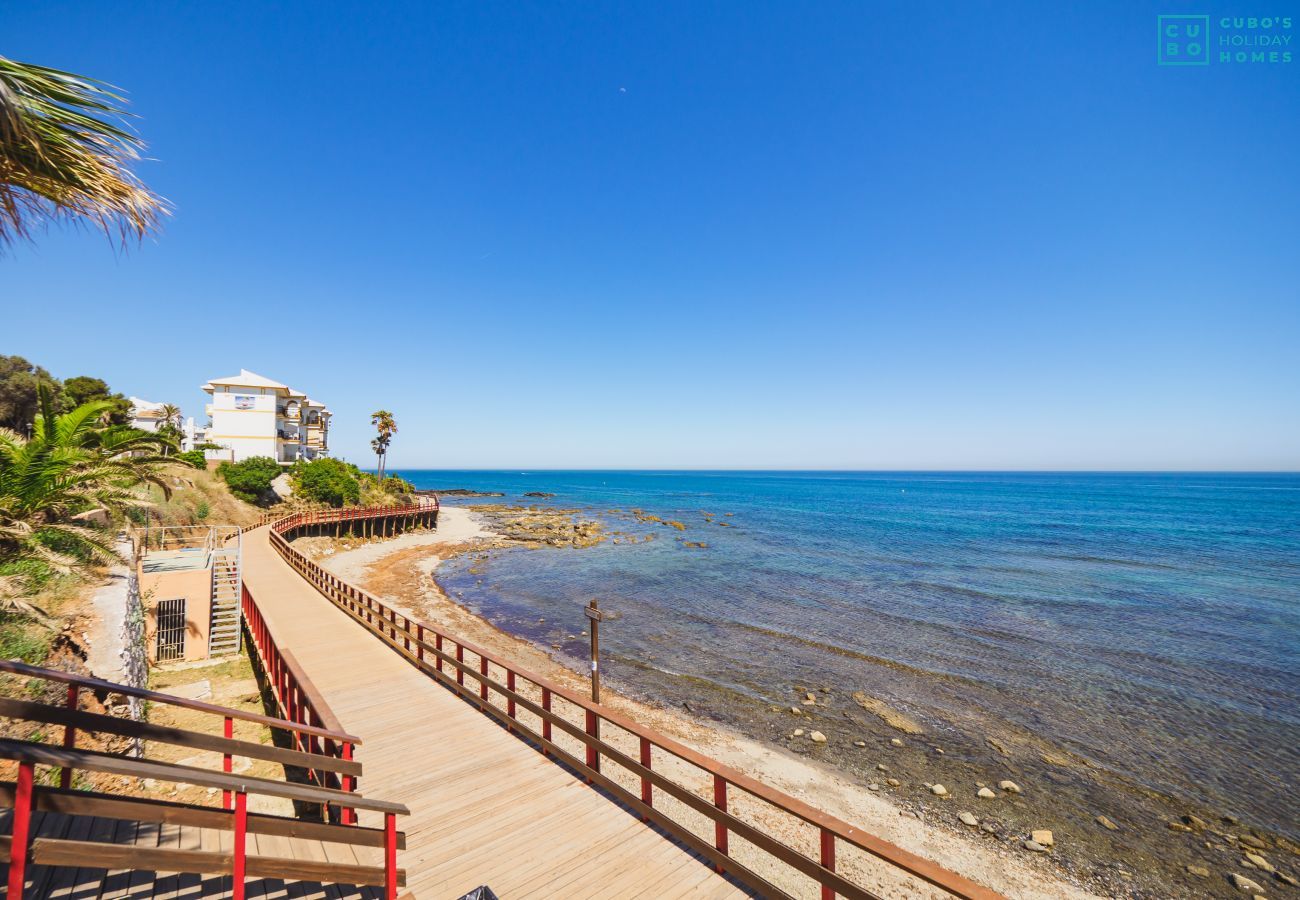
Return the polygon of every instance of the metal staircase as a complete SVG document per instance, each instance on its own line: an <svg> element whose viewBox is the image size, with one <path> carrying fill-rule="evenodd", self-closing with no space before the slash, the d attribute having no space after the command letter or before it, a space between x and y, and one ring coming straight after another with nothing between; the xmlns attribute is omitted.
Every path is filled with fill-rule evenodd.
<svg viewBox="0 0 1300 900"><path fill-rule="evenodd" d="M241 644L241 577L240 540L237 536L225 546L214 547L212 551L212 599L209 638L209 657L239 652Z"/></svg>

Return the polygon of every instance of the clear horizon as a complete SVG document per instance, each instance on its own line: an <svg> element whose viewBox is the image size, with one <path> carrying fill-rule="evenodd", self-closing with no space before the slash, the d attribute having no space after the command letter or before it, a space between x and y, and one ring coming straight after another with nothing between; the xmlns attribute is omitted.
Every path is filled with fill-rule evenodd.
<svg viewBox="0 0 1300 900"><path fill-rule="evenodd" d="M0 55L100 78L126 90L149 153L138 174L176 206L160 237L122 254L90 231L55 226L1 255L0 353L21 355L62 378L93 374L123 393L176 404L203 423L203 381L247 368L308 393L333 409L332 453L371 467L369 413L385 407L399 422L388 468L523 470L1290 472L1300 469L1300 177L1300 64L1169 67L1156 64L1157 3L957 5L636 4L556 10L490 3L138 5L112 2L76 10L40 1L4 9ZM1212 2L1210 16L1242 13Z"/></svg>

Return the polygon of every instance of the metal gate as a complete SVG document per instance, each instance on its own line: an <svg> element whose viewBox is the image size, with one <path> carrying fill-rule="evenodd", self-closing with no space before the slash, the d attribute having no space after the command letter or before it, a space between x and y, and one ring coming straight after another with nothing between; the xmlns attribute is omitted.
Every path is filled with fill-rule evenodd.
<svg viewBox="0 0 1300 900"><path fill-rule="evenodd" d="M183 659L184 655L186 624L186 602L184 598L160 601L157 608L157 639L156 660L160 662Z"/></svg>

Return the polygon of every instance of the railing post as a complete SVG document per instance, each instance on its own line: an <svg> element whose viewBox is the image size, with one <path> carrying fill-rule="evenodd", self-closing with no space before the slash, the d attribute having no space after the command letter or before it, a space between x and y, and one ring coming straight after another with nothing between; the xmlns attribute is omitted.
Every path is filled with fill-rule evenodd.
<svg viewBox="0 0 1300 900"><path fill-rule="evenodd" d="M507 709L508 716L513 720L516 716L516 703L513 694L516 687L516 676L513 670L507 669L507 689L512 694L508 696Z"/></svg>
<svg viewBox="0 0 1300 900"><path fill-rule="evenodd" d="M233 739L233 718L230 716L226 716L224 722L224 727L223 731L224 737L228 740ZM223 755L223 771L228 774L232 772L233 768L233 760L231 754L228 752ZM223 790L223 809L231 809L231 792L228 790Z"/></svg>
<svg viewBox="0 0 1300 900"><path fill-rule="evenodd" d="M397 900L397 850L396 827L396 814L388 811L385 815L385 900Z"/></svg>
<svg viewBox="0 0 1300 900"><path fill-rule="evenodd" d="M424 624L417 624L417 659L423 663L424 658Z"/></svg>
<svg viewBox="0 0 1300 900"><path fill-rule="evenodd" d="M232 900L245 900L246 846L247 816L247 795L243 790L236 792L235 800L232 885Z"/></svg>
<svg viewBox="0 0 1300 900"><path fill-rule="evenodd" d="M600 771L600 757L596 746L592 743L586 743L586 765L598 772ZM598 737L598 723L595 711L587 709L585 717L585 732L592 737Z"/></svg>
<svg viewBox="0 0 1300 900"><path fill-rule="evenodd" d="M79 685L69 684L67 688L66 699L66 708L74 714L78 709ZM63 737L63 748L68 749L75 749L76 730L74 725L69 724L65 726ZM60 774L60 788L67 789L71 786L72 771L71 767L64 767Z"/></svg>
<svg viewBox="0 0 1300 900"><path fill-rule="evenodd" d="M714 807L725 813L727 809L727 783L720 775L714 774ZM725 856L728 855L728 831L725 825L720 821L715 821L715 848ZM720 864L715 867L721 873L725 868Z"/></svg>
<svg viewBox="0 0 1300 900"><path fill-rule="evenodd" d="M480 680L480 699L485 702L488 700L488 674L489 668L487 658L480 653Z"/></svg>
<svg viewBox="0 0 1300 900"><path fill-rule="evenodd" d="M443 661L441 653L443 650L443 638L441 634L437 634L435 637L435 648L439 655L437 656L436 665L437 671L442 674L443 671Z"/></svg>
<svg viewBox="0 0 1300 900"><path fill-rule="evenodd" d="M640 740L640 764L647 769L652 768L651 744L648 738L643 736ZM648 806L653 806L653 785L647 776L643 775L641 779L641 801ZM642 816L643 821L648 820L648 816Z"/></svg>
<svg viewBox="0 0 1300 900"><path fill-rule="evenodd" d="M542 687L542 708L547 712L551 712L551 692L549 688ZM552 732L550 719L544 716L542 722L542 734L544 739L550 741ZM543 745L542 751L543 755L549 755L549 749Z"/></svg>
<svg viewBox="0 0 1300 900"><path fill-rule="evenodd" d="M16 784L15 801L12 817L12 832L9 866L8 888L7 895L10 900L22 900L25 883L25 871L28 854L28 844L33 795L34 763L21 761Z"/></svg>
<svg viewBox="0 0 1300 900"><path fill-rule="evenodd" d="M456 676L457 680L457 684L463 686L464 682L464 671L462 666L457 666ZM457 662L463 664L464 656L463 649L463 645L457 644L456 655Z"/></svg>
<svg viewBox="0 0 1300 900"><path fill-rule="evenodd" d="M404 648L409 654L410 648L410 626L411 624L408 616L403 615L404 627L403 625L404 641Z"/></svg>
<svg viewBox="0 0 1300 900"><path fill-rule="evenodd" d="M823 827L820 832L820 861L821 865L831 871L835 871L835 838L833 832ZM829 885L822 884L820 894L822 900L834 900L836 893Z"/></svg>
<svg viewBox="0 0 1300 900"><path fill-rule="evenodd" d="M342 807L340 814L342 824L355 824L357 820L356 811L350 807ZM343 790L350 793L356 791L356 777L351 775L343 775L341 781ZM350 762L353 758L353 745L349 742L342 742L342 759Z"/></svg>

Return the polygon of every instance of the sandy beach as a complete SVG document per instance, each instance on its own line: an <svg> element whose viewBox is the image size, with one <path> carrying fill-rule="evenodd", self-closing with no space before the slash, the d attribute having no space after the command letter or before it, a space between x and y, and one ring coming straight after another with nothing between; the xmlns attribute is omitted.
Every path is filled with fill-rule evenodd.
<svg viewBox="0 0 1300 900"><path fill-rule="evenodd" d="M1015 898L1086 898L1100 896L1065 881L1046 861L973 836L959 818L963 812L979 812L974 803L952 798L945 822L921 814L844 777L834 769L716 726L693 720L683 712L651 706L607 690L602 697L606 705L653 727L693 748L861 827L869 832ZM378 595L412 617L434 623L518 662L523 668L582 691L587 681L554 658L545 648L505 633L450 600L432 577L438 565L453 555L488 548L497 537L474 512L449 506L442 509L438 531L406 534L384 541L364 542L311 538L299 544L332 572ZM946 896L918 883L901 881L886 866L868 861L874 881L891 896L916 897ZM881 747L881 759L888 759L889 748Z"/></svg>

